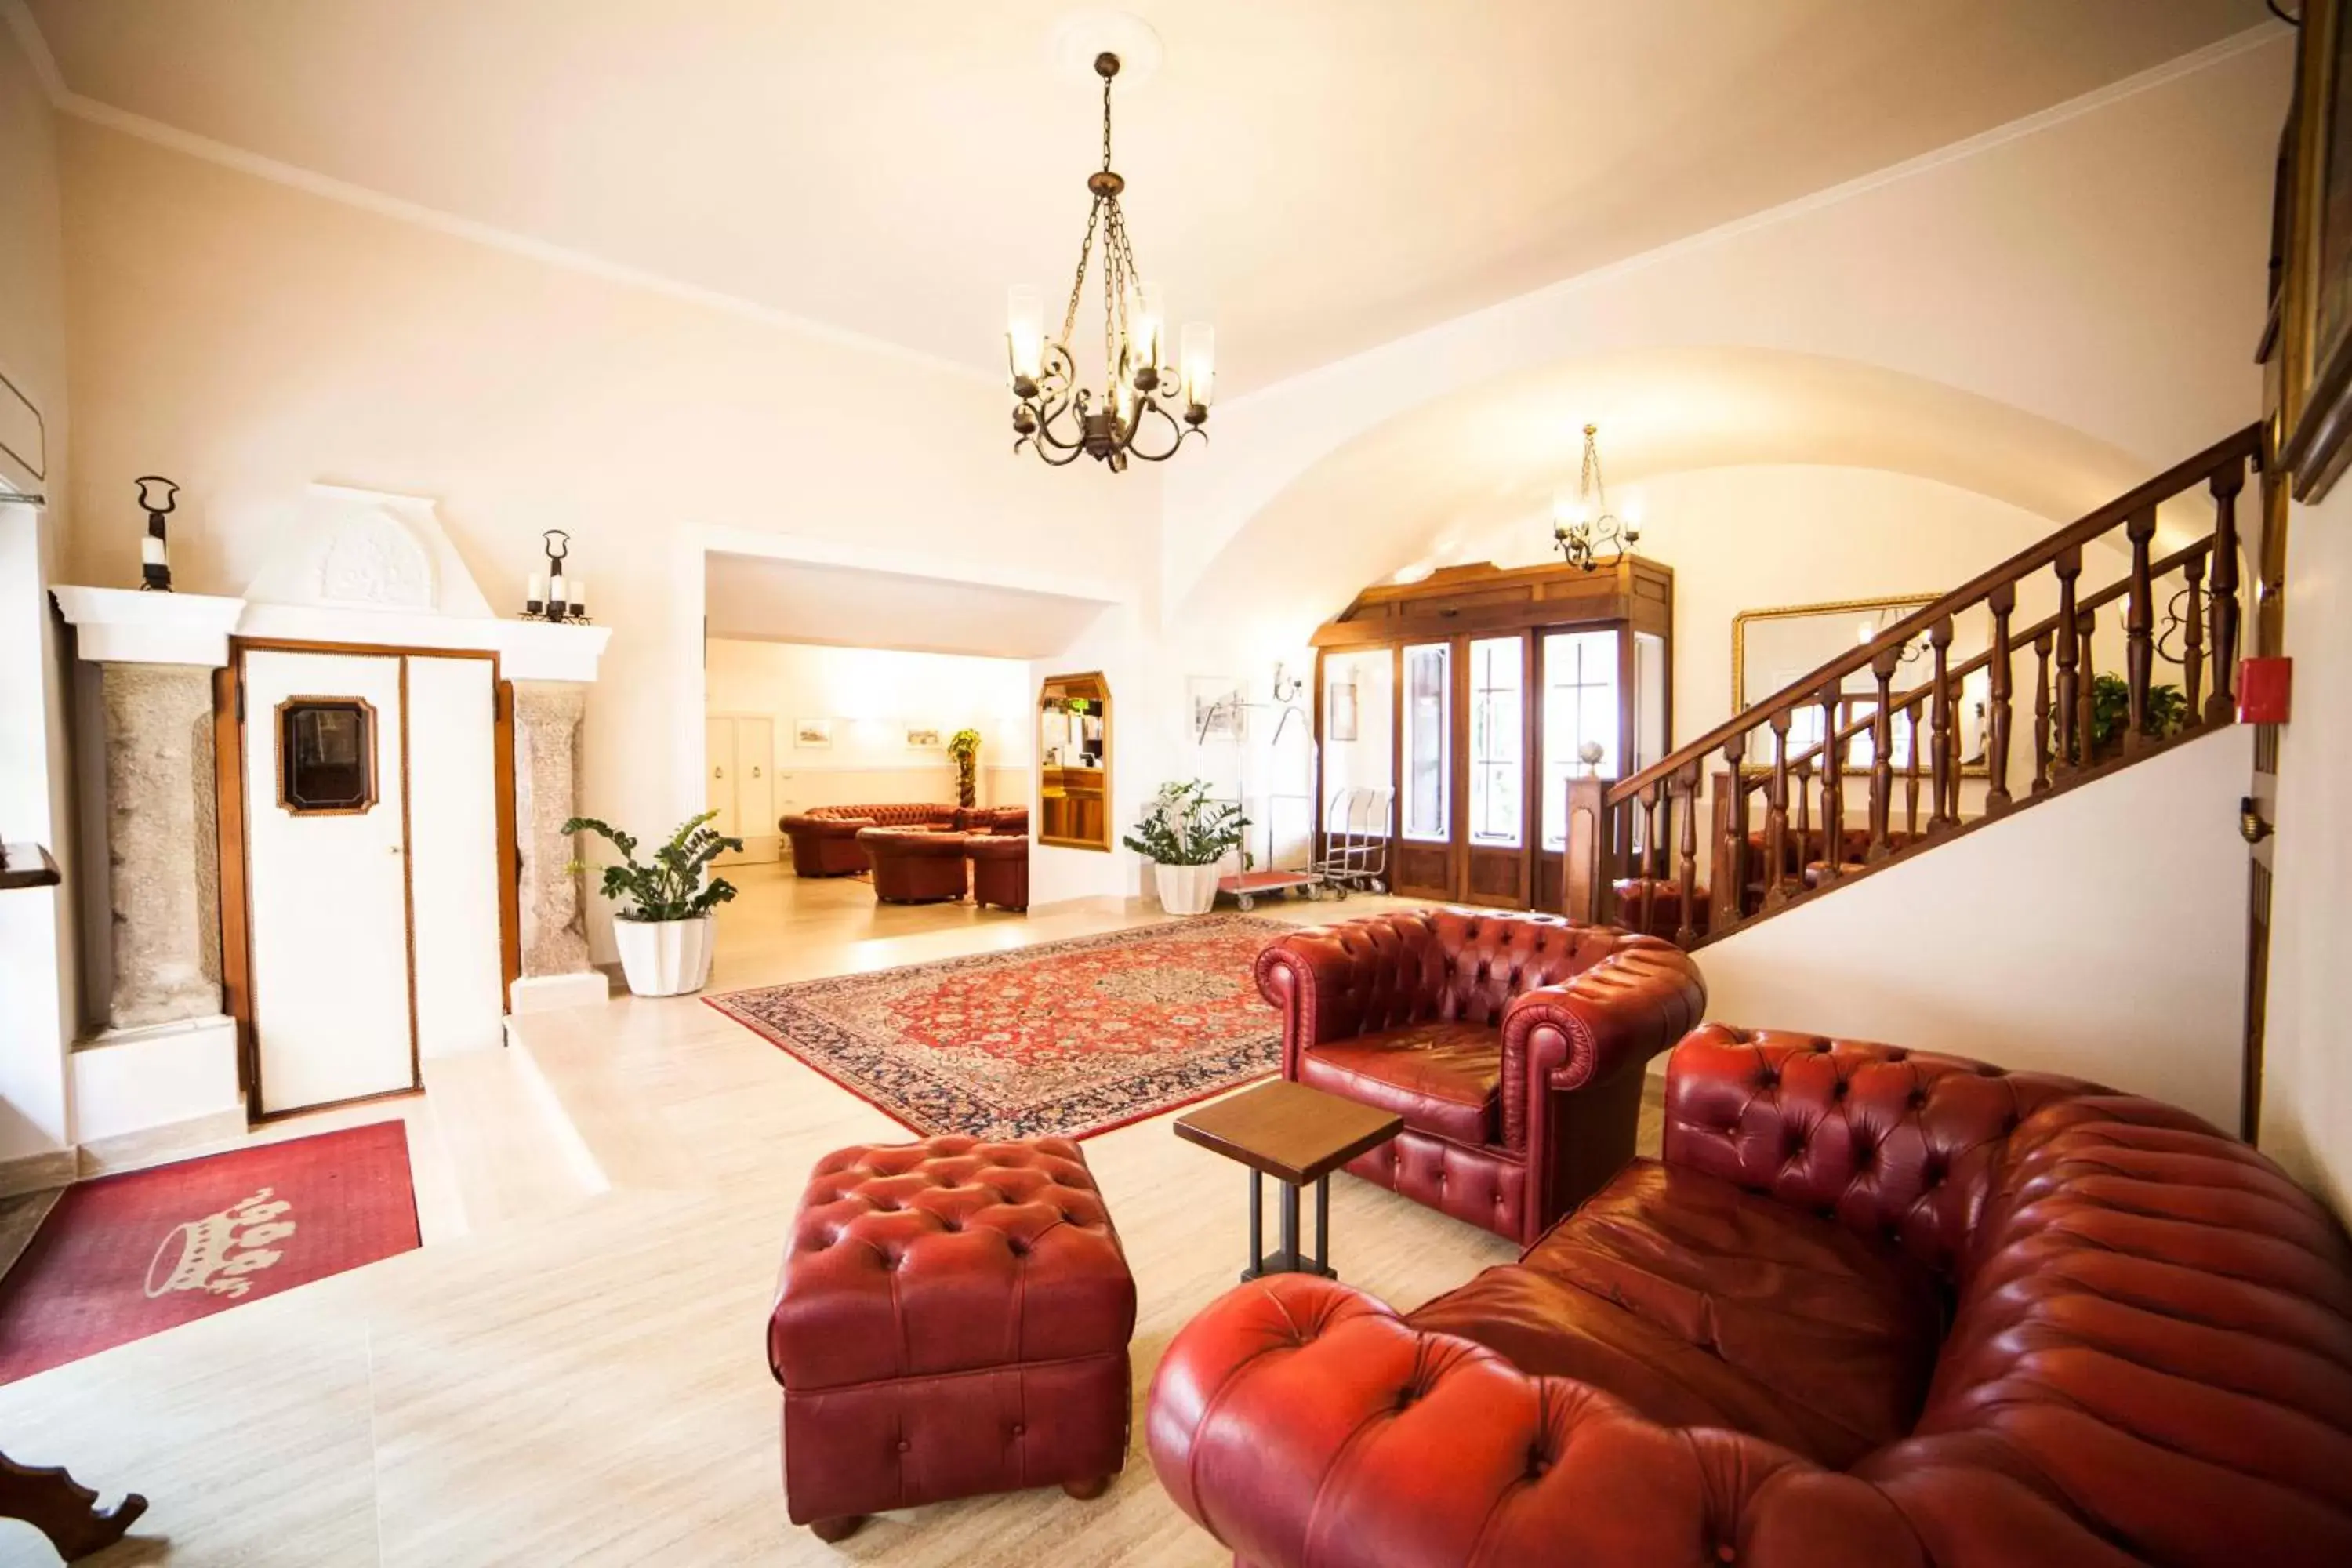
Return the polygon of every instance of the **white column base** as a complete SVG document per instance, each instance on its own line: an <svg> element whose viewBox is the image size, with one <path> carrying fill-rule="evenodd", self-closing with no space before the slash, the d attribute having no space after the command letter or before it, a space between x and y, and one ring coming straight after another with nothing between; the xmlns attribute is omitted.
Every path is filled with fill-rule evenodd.
<svg viewBox="0 0 2352 1568"><path fill-rule="evenodd" d="M514 1014L532 1013L607 1003L611 994L610 983L604 973L593 970L580 973L517 978L510 989L509 1011Z"/></svg>
<svg viewBox="0 0 2352 1568"><path fill-rule="evenodd" d="M245 1105L237 1080L236 1025L229 1016L215 1016L127 1029L111 1029L76 1044L72 1056L74 1142L83 1144L226 1113L243 1118Z"/></svg>

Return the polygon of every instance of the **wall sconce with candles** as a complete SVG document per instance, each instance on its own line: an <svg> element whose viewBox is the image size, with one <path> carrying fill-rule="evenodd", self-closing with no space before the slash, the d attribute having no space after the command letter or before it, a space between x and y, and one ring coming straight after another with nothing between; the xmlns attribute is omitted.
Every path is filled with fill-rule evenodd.
<svg viewBox="0 0 2352 1568"><path fill-rule="evenodd" d="M568 534L560 530L549 530L543 535L547 562L547 571L531 573L522 618L578 625L590 624L585 606L585 574L566 571L570 542Z"/></svg>

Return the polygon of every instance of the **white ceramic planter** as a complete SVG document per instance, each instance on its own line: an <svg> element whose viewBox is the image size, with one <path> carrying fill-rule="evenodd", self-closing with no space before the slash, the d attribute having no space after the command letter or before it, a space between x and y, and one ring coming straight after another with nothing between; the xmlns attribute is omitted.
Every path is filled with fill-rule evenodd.
<svg viewBox="0 0 2352 1568"><path fill-rule="evenodd" d="M642 996L670 996L699 991L708 981L712 957L712 920L708 916L681 921L653 922L616 919L612 925L625 975L632 994Z"/></svg>
<svg viewBox="0 0 2352 1568"><path fill-rule="evenodd" d="M1173 914L1196 915L1208 912L1215 903L1219 866L1213 863L1196 867L1154 863L1154 877L1159 900L1164 911Z"/></svg>

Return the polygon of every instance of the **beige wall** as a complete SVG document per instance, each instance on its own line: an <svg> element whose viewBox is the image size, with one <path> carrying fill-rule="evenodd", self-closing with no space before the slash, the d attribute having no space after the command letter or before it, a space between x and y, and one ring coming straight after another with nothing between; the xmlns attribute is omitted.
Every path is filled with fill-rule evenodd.
<svg viewBox="0 0 2352 1568"><path fill-rule="evenodd" d="M79 878L72 815L61 642L45 589L58 569L67 517L68 385L57 121L12 31L0 25L0 369L35 402L47 424L47 480L12 471L11 483L46 490L58 499L47 511L0 503L0 837L49 846L71 879ZM18 890L0 895L0 1161L58 1148L68 1140L65 1058L78 1024L77 943L69 893Z"/></svg>
<svg viewBox="0 0 2352 1568"><path fill-rule="evenodd" d="M982 805L1024 804L1032 787L1027 763L1034 751L1028 722L1028 672L1025 661L953 655L713 638L708 643L707 704L710 715L768 715L774 725L776 805L779 815L822 805L877 801L952 801L955 770L944 752L910 749L905 738L908 723L930 725L944 738L967 726L982 732L980 797ZM795 725L800 719L831 719L833 744L818 749L795 744Z"/></svg>
<svg viewBox="0 0 2352 1568"><path fill-rule="evenodd" d="M2318 508L2296 508L2290 524L2286 626L2287 651L2294 659L2294 720L2282 731L2261 1142L2265 1150L2329 1200L2339 1213L2352 1216L2352 484L2339 483Z"/></svg>
<svg viewBox="0 0 2352 1568"><path fill-rule="evenodd" d="M593 614L614 630L585 723L584 807L646 831L700 807L702 540L719 533L796 534L829 549L919 557L944 575L967 560L996 572L1077 566L1097 579L1129 584L1150 560L1154 474L1055 473L1010 456L1003 393L991 382L794 332L765 320L670 297L350 207L77 121L64 125L72 353L84 420L75 431L76 491L84 500L70 552L74 580L121 584L132 576L138 519L122 502L133 475L163 471L185 484L174 574L194 591L238 592L312 479L434 496L456 548L501 610L534 562L541 530L562 526L593 585Z"/></svg>

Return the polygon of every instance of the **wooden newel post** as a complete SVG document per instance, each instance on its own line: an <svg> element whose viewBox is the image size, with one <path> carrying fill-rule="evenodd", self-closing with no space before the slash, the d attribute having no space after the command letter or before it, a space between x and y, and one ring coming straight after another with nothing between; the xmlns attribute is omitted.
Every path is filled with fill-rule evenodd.
<svg viewBox="0 0 2352 1568"><path fill-rule="evenodd" d="M1571 920L1592 924L1609 924L1613 921L1613 884L1618 874L1616 836L1611 829L1611 812L1606 796L1615 780L1597 777L1571 777L1567 784L1567 832L1564 858L1564 913Z"/></svg>

